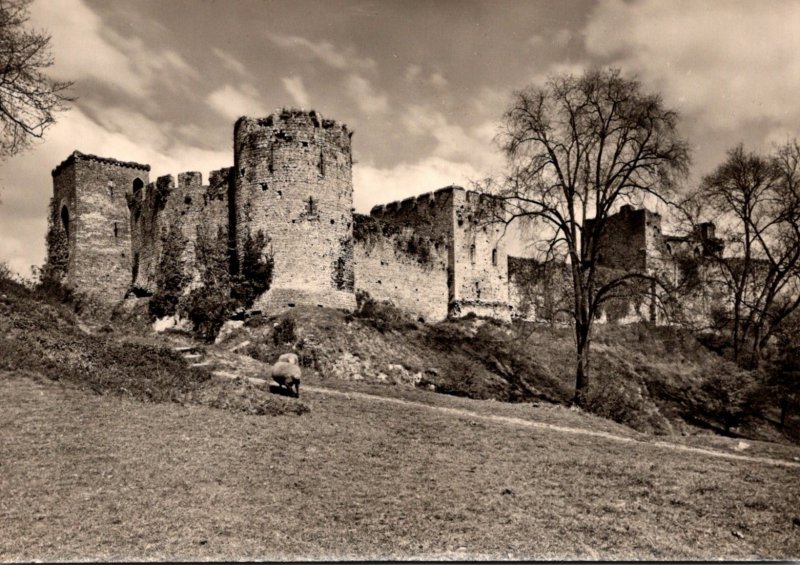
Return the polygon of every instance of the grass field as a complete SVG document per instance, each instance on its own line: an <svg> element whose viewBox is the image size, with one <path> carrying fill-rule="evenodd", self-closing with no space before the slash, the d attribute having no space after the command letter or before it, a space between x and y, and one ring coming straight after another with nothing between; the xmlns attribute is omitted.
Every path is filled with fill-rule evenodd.
<svg viewBox="0 0 800 565"><path fill-rule="evenodd" d="M0 560L153 559L534 558L643 559L798 559L800 553L800 467L682 452L646 441L622 441L540 428L528 428L486 418L488 414L624 434L624 427L562 408L490 403L411 390L404 403L312 391L302 393L312 412L299 416L254 416L202 406L155 403L98 395L32 375L1 373L0 384ZM783 446L782 455L792 461L800 450ZM373 392L400 388L361 389L351 384L349 389ZM721 438L716 448L730 451Z"/></svg>

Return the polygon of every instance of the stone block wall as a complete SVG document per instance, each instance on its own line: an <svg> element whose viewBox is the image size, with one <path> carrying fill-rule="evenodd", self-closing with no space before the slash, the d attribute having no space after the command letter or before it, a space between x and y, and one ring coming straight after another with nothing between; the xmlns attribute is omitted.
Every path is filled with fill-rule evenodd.
<svg viewBox="0 0 800 565"><path fill-rule="evenodd" d="M255 308L269 310L281 309L302 303L353 310L355 306L352 228L352 164L350 134L346 126L323 118L318 113L284 109L262 119L240 118L234 127L234 188L232 194L232 225L239 261L248 237L253 238L260 232L269 238L262 253L272 258L273 266L269 290L256 300Z"/></svg>
<svg viewBox="0 0 800 565"><path fill-rule="evenodd" d="M460 316L471 312L481 316L486 316L504 320L510 320L511 309L509 304L508 283L508 260L503 237L504 225L496 223L491 213L493 204L491 196L461 189L453 189L454 234L453 241L453 287L450 307L452 316Z"/></svg>
<svg viewBox="0 0 800 565"><path fill-rule="evenodd" d="M52 171L54 191L50 229L62 230L67 235L69 259L66 277L67 284L82 292L104 298L110 296L123 297L131 282L131 234L126 196L148 181L149 165L120 161L80 153L76 151Z"/></svg>
<svg viewBox="0 0 800 565"><path fill-rule="evenodd" d="M396 306L411 313L427 322L437 322L447 318L449 294L448 283L448 248L442 239L421 235L411 226L398 227L374 217L355 214L354 219L354 256L356 288L369 294L373 299L390 301Z"/></svg>
<svg viewBox="0 0 800 565"><path fill-rule="evenodd" d="M211 172L208 185L203 185L201 172L179 173L177 183L171 175L160 176L157 181L134 193L129 200L132 237L133 275L133 287L138 291L153 293L158 290L159 280L165 274L159 269L177 269L185 282L183 291L187 292L199 285L203 267L197 260L198 229L203 229L205 237L216 237L220 227L227 235L228 215L228 199L230 168ZM165 248L175 259L175 265L164 265Z"/></svg>

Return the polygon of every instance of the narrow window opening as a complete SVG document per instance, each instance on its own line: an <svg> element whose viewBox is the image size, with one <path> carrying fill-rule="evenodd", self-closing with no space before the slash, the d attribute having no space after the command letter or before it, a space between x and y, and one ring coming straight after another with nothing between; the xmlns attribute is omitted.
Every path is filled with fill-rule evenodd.
<svg viewBox="0 0 800 565"><path fill-rule="evenodd" d="M119 234L118 231L118 223L116 222L113 223L113 228L114 238L117 239Z"/></svg>
<svg viewBox="0 0 800 565"><path fill-rule="evenodd" d="M61 219L63 227L67 237L69 238L70 232L70 222L69 213L67 207L63 205L61 212Z"/></svg>
<svg viewBox="0 0 800 565"><path fill-rule="evenodd" d="M306 204L306 213L308 217L316 216L317 212L317 203L312 199L314 198L310 196Z"/></svg>
<svg viewBox="0 0 800 565"><path fill-rule="evenodd" d="M325 166L324 155L322 151L323 150L320 150L318 166L320 176L325 176Z"/></svg>
<svg viewBox="0 0 800 565"><path fill-rule="evenodd" d="M475 263L475 246L476 245L472 244L469 251L470 262L473 264Z"/></svg>
<svg viewBox="0 0 800 565"><path fill-rule="evenodd" d="M109 179L107 186L109 197L113 199L114 195L114 182L110 180Z"/></svg>
<svg viewBox="0 0 800 565"><path fill-rule="evenodd" d="M268 169L269 173L274 173L274 146L272 143L270 146Z"/></svg>
<svg viewBox="0 0 800 565"><path fill-rule="evenodd" d="M262 191L267 191L268 189L268 183L266 182L261 182L260 185Z"/></svg>
<svg viewBox="0 0 800 565"><path fill-rule="evenodd" d="M245 168L241 168L240 171L240 176L243 177L244 177L246 169Z"/></svg>
<svg viewBox="0 0 800 565"><path fill-rule="evenodd" d="M497 264L497 249L493 249L492 252L492 265L496 266Z"/></svg>
<svg viewBox="0 0 800 565"><path fill-rule="evenodd" d="M480 283L476 281L475 286L475 290L477 299L480 299L481 295Z"/></svg>

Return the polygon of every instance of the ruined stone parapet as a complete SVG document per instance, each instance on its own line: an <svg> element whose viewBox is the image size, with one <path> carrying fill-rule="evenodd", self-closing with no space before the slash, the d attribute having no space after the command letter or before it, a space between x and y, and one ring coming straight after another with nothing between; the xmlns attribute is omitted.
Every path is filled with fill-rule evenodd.
<svg viewBox="0 0 800 565"><path fill-rule="evenodd" d="M451 314L455 316L472 313L508 321L510 317L508 286L508 262L504 237L505 225L496 222L492 214L493 196L470 191L457 190L452 193L455 219L453 246L453 291L450 302Z"/></svg>
<svg viewBox="0 0 800 565"><path fill-rule="evenodd" d="M210 185L203 185L201 173L194 171L177 174L177 184L173 175L164 175L130 198L133 260L133 289L137 292L156 293L167 271L177 270L184 282L183 293L198 285L204 267L197 257L197 247L200 229L204 236L216 238L220 230L227 239L228 211L227 207L229 168L213 172Z"/></svg>
<svg viewBox="0 0 800 565"><path fill-rule="evenodd" d="M305 304L351 309L355 307L352 254L352 165L350 133L346 126L324 118L315 111L281 110L265 118L239 118L234 129L234 172L231 226L235 235L237 259L241 262L246 246L256 240L259 232L268 238L261 253L273 261L272 278L269 282L269 290L256 301L256 307L273 309Z"/></svg>

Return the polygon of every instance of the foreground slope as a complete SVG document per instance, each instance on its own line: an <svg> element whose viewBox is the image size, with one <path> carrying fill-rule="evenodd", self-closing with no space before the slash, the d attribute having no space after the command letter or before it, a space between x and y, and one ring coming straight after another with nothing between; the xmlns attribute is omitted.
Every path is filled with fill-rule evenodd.
<svg viewBox="0 0 800 565"><path fill-rule="evenodd" d="M796 558L800 555L798 462L777 464L668 449L661 445L515 425L485 415L536 418L536 408L448 397L416 391L429 402L383 402L358 394L326 394L307 389L303 394L313 410L304 416L261 417L191 405L155 404L115 397L103 397L47 379L3 373L0 377L0 394L6 408L0 416L0 560L44 559L405 558L413 557L494 558L625 558L629 559ZM552 422L580 422L580 417L568 409L543 407Z"/></svg>

